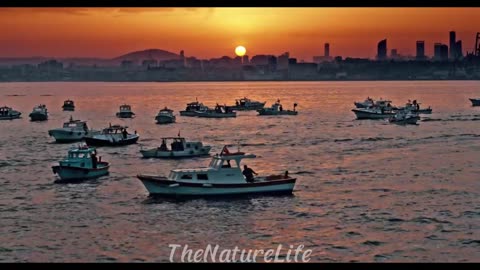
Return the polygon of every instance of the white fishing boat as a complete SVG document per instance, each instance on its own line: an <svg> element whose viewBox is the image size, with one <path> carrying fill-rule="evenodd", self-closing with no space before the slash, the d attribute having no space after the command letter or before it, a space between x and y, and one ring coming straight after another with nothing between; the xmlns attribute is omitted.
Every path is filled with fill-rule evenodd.
<svg viewBox="0 0 480 270"><path fill-rule="evenodd" d="M257 110L262 109L266 103L267 102L261 102L252 100L246 97L236 100L236 104L233 106L227 106L228 109L236 111L240 111Z"/></svg>
<svg viewBox="0 0 480 270"><path fill-rule="evenodd" d="M388 110L383 108L375 107L369 107L371 108L367 108L353 109L352 110L355 114L357 119L387 119L395 115L395 112L392 110Z"/></svg>
<svg viewBox="0 0 480 270"><path fill-rule="evenodd" d="M196 112L196 116L202 118L231 118L236 117L236 112L232 111L225 106L222 106L217 104L214 109L208 109L204 111L198 111Z"/></svg>
<svg viewBox="0 0 480 270"><path fill-rule="evenodd" d="M100 177L108 174L109 167L109 163L101 161L101 157L97 158L96 149L83 144L81 145L72 147L68 152L67 157L60 161L58 165L52 167L53 173L58 175L61 181L83 180Z"/></svg>
<svg viewBox="0 0 480 270"><path fill-rule="evenodd" d="M131 107L130 105L124 104L119 107L119 112L116 113L116 116L119 118L131 118L136 114L132 112Z"/></svg>
<svg viewBox="0 0 480 270"><path fill-rule="evenodd" d="M139 138L139 136L136 131L133 135L127 132L127 126L115 125L111 125L104 129L99 133L89 134L84 137L85 140L88 145L97 146L121 146L126 145L133 144L137 142Z"/></svg>
<svg viewBox="0 0 480 270"><path fill-rule="evenodd" d="M46 105L42 104L39 105L34 107L32 112L31 112L29 116L31 119L31 121L43 121L48 120L48 111L46 107Z"/></svg>
<svg viewBox="0 0 480 270"><path fill-rule="evenodd" d="M159 124L163 124L174 123L176 120L176 118L174 114L173 115L173 110L169 109L166 106L164 109L160 110L155 119L158 125Z"/></svg>
<svg viewBox="0 0 480 270"><path fill-rule="evenodd" d="M63 123L63 127L61 128L52 129L48 131L49 136L54 137L57 142L67 142L78 141L83 140L84 136L90 133L100 133L97 131L89 130L86 121L74 120L71 116L69 121Z"/></svg>
<svg viewBox="0 0 480 270"><path fill-rule="evenodd" d="M405 110L410 111L414 113L423 114L431 114L432 112L432 110L430 106L427 108L422 109L420 106L421 103L419 103L415 100L414 99L412 103L409 99L408 101L405 106L406 107L401 107L397 109L400 110Z"/></svg>
<svg viewBox="0 0 480 270"><path fill-rule="evenodd" d="M75 109L74 101L70 100L65 100L63 105L62 107L64 111L74 111Z"/></svg>
<svg viewBox="0 0 480 270"><path fill-rule="evenodd" d="M17 111L12 109L11 107L3 106L4 107L0 107L0 120L10 120L20 118L21 114L21 113Z"/></svg>
<svg viewBox="0 0 480 270"><path fill-rule="evenodd" d="M143 148L140 151L144 158L181 158L194 157L199 156L208 155L211 149L211 146L203 145L203 142L197 142L187 141L182 137L166 137L161 139L163 143L158 147L144 150ZM170 148L168 148L168 144L170 144Z"/></svg>
<svg viewBox="0 0 480 270"><path fill-rule="evenodd" d="M180 111L180 115L183 116L197 116L199 112L200 113L207 111L209 108L202 103L198 102L198 100L197 100L194 102L188 103L185 110L184 111Z"/></svg>
<svg viewBox="0 0 480 270"><path fill-rule="evenodd" d="M221 153L213 156L209 166L205 168L177 169L172 170L168 176L138 174L137 176L151 195L168 196L207 196L240 195L255 194L274 193L291 194L295 185L296 179L289 176L287 170L284 174L276 175L250 177L248 182L240 167L242 159L255 158L256 156L252 154L246 154L242 152L230 153L225 146ZM248 173L244 170L245 175L253 175Z"/></svg>
<svg viewBox="0 0 480 270"><path fill-rule="evenodd" d="M356 107L357 108L365 108L372 107L374 104L374 100L372 98L368 97L364 100L366 101L360 102L354 102L354 104Z"/></svg>
<svg viewBox="0 0 480 270"><path fill-rule="evenodd" d="M296 103L293 104L293 110L284 110L282 104L281 106L280 100L278 100L269 108L265 108L257 110L258 114L258 115L262 116L269 115L297 115L298 113L298 111L296 111L296 108L298 104Z"/></svg>
<svg viewBox="0 0 480 270"><path fill-rule="evenodd" d="M420 118L418 114L411 111L405 110L399 110L395 115L388 119L389 122L392 123L404 125L406 124L410 124L415 125Z"/></svg>

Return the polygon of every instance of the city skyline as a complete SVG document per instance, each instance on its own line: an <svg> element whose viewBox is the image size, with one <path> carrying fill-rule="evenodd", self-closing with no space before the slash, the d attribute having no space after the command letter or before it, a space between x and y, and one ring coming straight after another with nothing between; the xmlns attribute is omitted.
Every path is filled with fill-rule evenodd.
<svg viewBox="0 0 480 270"><path fill-rule="evenodd" d="M27 57L34 56L57 57L84 57L111 58L133 51L156 48L177 53L183 49L187 55L205 59L226 56L235 57L235 48L240 45L245 46L249 56L264 54L280 55L286 51L300 60L311 61L313 56L323 55L325 42L330 44L330 56L376 58L378 40L388 39L388 53L395 48L398 54L416 56L416 42L420 40L425 41L425 55L434 56L434 43L449 44L449 31L456 31L456 40L463 40L463 53L472 51L474 46L474 34L479 31L475 27L480 24L479 8L210 8L65 8L0 8L0 29L3 33L0 44L0 57Z"/></svg>

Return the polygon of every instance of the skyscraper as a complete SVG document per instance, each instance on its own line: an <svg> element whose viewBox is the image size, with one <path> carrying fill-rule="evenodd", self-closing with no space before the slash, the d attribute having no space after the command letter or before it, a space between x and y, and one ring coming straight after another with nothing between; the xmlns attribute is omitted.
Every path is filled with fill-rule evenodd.
<svg viewBox="0 0 480 270"><path fill-rule="evenodd" d="M387 59L387 39L384 39L379 42L377 46L377 60L382 61Z"/></svg>
<svg viewBox="0 0 480 270"><path fill-rule="evenodd" d="M440 43L435 43L434 46L434 60L439 61L444 61L448 60L448 57L449 49L447 45Z"/></svg>
<svg viewBox="0 0 480 270"><path fill-rule="evenodd" d="M423 41L417 41L416 44L416 59L419 60L424 60L425 58L425 42Z"/></svg>
<svg viewBox="0 0 480 270"><path fill-rule="evenodd" d="M457 41L456 41L455 45L456 59L458 59L463 57L462 46L462 42L463 41L459 40Z"/></svg>
<svg viewBox="0 0 480 270"><path fill-rule="evenodd" d="M457 58L456 53L456 45L455 47L456 39L456 32L454 31L450 31L449 36L449 58L451 59L455 59Z"/></svg>
<svg viewBox="0 0 480 270"><path fill-rule="evenodd" d="M330 48L329 43L325 43L324 48L324 55L327 59L330 55Z"/></svg>

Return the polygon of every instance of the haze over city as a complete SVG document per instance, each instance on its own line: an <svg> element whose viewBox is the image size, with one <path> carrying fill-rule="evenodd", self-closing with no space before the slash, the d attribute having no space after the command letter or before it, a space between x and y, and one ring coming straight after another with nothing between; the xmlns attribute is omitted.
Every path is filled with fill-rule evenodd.
<svg viewBox="0 0 480 270"><path fill-rule="evenodd" d="M330 54L354 57L374 58L377 53L377 42L387 37L389 49L394 48L402 55L415 55L415 41L425 40L425 54L433 56L434 42L448 43L448 32L455 29L457 39L462 40L464 52L472 51L474 46L474 36L480 24L479 8L473 8L209 8L0 8L0 30L2 34L0 41L0 57L26 57L35 56L58 57L87 57L112 58L132 51L157 48L173 52L184 50L185 54L201 58L219 57L224 55L235 57L234 49L239 45L245 46L248 55L265 54L279 55L286 51L300 60L311 61L313 55L323 55L323 43L330 43Z"/></svg>

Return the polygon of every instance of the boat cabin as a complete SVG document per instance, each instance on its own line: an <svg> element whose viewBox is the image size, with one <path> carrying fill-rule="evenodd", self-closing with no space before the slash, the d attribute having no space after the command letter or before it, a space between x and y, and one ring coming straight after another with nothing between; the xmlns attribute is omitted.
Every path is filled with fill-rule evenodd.
<svg viewBox="0 0 480 270"><path fill-rule="evenodd" d="M65 122L63 125L63 128L81 129L84 129L86 132L88 129L88 125L87 127L86 121L76 120L70 119L69 122Z"/></svg>
<svg viewBox="0 0 480 270"><path fill-rule="evenodd" d="M74 106L74 102L71 100L66 100L65 102L64 100L64 105L62 106L67 107L73 107Z"/></svg>
<svg viewBox="0 0 480 270"><path fill-rule="evenodd" d="M245 178L242 173L241 164L241 160L245 158L255 158L256 156L252 154L236 153L229 154L217 154L213 156L208 168L186 169L176 169L171 171L168 179L187 182L194 181L211 181L217 183L245 183Z"/></svg>
<svg viewBox="0 0 480 270"><path fill-rule="evenodd" d="M204 104L197 101L189 103L188 102L186 109L184 110L189 111L193 111L206 110L207 108Z"/></svg>
<svg viewBox="0 0 480 270"><path fill-rule="evenodd" d="M127 128L128 128L127 126L115 125L110 125L108 128L104 128L102 131L103 134L119 134L121 133L126 132Z"/></svg>
<svg viewBox="0 0 480 270"><path fill-rule="evenodd" d="M131 112L131 106L126 104L122 105L120 107L120 112Z"/></svg>
<svg viewBox="0 0 480 270"><path fill-rule="evenodd" d="M198 150L202 147L202 143L200 142L188 142L182 137L164 137L166 138L162 138L162 143L160 147L157 149L160 151L184 151L189 149L193 149ZM170 150L168 147L168 143L171 142L170 145Z"/></svg>
<svg viewBox="0 0 480 270"><path fill-rule="evenodd" d="M166 107L165 108L160 110L159 113L160 114L168 114L168 115L174 112L173 111L173 110Z"/></svg>
<svg viewBox="0 0 480 270"><path fill-rule="evenodd" d="M68 152L67 156L64 160L60 161L60 166L66 166L88 168L92 168L93 163L92 160L97 157L96 156L96 152L95 148L88 147L87 145L79 145L79 146L71 148Z"/></svg>
<svg viewBox="0 0 480 270"><path fill-rule="evenodd" d="M12 110L10 107L4 106L5 107L0 107L0 116L8 116Z"/></svg>

